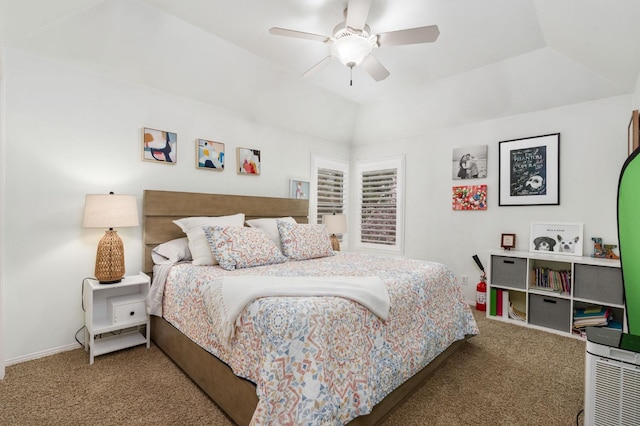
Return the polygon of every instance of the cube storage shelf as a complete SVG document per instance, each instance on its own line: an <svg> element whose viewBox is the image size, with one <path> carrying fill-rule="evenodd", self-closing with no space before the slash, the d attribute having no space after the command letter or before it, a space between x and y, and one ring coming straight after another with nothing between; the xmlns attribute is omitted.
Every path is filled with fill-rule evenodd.
<svg viewBox="0 0 640 426"><path fill-rule="evenodd" d="M85 311L85 332L84 349L89 352L89 361L92 365L96 356L142 344L150 348L150 323L145 304L150 285L150 277L141 272L137 275L123 277L122 282L111 284L100 284L96 279L85 279L83 287L83 299Z"/></svg>
<svg viewBox="0 0 640 426"><path fill-rule="evenodd" d="M608 308L615 322L626 332L626 323L622 276L619 260L532 252L506 251L492 251L487 288L487 317L566 335L584 337L584 335L574 328L575 311L587 308ZM497 300L492 300L491 293L492 289L501 293L503 300L499 310L497 306Z"/></svg>

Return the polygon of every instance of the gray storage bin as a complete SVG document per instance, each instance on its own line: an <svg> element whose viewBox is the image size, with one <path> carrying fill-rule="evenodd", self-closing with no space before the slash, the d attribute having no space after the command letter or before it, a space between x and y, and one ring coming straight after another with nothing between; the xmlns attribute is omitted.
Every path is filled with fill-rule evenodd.
<svg viewBox="0 0 640 426"><path fill-rule="evenodd" d="M571 303L569 299L564 299L550 296L535 294L530 294L529 303L528 323L565 332L571 332Z"/></svg>
<svg viewBox="0 0 640 426"><path fill-rule="evenodd" d="M574 277L574 298L593 300L603 304L607 303L621 305L623 304L623 287L621 269L613 267L578 264L576 262Z"/></svg>
<svg viewBox="0 0 640 426"><path fill-rule="evenodd" d="M491 256L491 285L494 286L508 287L518 289L526 289L527 267L527 260L522 258L499 256Z"/></svg>

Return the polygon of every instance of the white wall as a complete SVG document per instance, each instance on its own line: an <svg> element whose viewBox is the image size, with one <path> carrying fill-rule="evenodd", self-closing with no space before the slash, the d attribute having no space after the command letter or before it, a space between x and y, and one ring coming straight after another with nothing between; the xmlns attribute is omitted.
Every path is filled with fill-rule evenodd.
<svg viewBox="0 0 640 426"><path fill-rule="evenodd" d="M1 167L7 177L5 198L5 264L4 277L5 355L8 364L70 347L75 344L74 334L84 323L81 307L81 283L83 278L93 275L96 246L104 231L81 228L85 194L113 192L136 195L141 203L143 189L159 189L288 197L290 177L308 178L311 152L339 159L349 158L349 147L280 128L217 107L58 64L9 47L5 50L6 108L6 156ZM141 161L141 139L143 126L176 132L178 136L178 163L171 166ZM195 169L195 138L204 138L226 143L226 169L223 173ZM142 266L142 228L125 228L117 231L124 241L127 273L136 273ZM235 147L261 148L263 167L261 176L240 176L235 173Z"/></svg>
<svg viewBox="0 0 640 426"><path fill-rule="evenodd" d="M405 256L414 258L428 259L447 263L458 276L469 275L471 284L462 288L468 301L475 301L475 289L480 273L472 259L473 254L478 254L485 267L489 267L489 250L499 249L501 233L516 233L517 250L528 250L529 229L531 221L575 222L584 224L583 253L591 255L590 237L601 236L604 242L617 244L616 198L619 174L627 153L627 128L633 96L627 95L457 127L423 131L417 135L400 139L389 139L383 143L363 144L352 147L352 160L385 157L406 153L406 191ZM498 207L498 141L554 133L560 132L560 206ZM488 178L469 181L452 180L451 173L452 148L488 144ZM488 184L488 209L484 211L451 211L451 187L463 184ZM417 100L413 108L420 109Z"/></svg>

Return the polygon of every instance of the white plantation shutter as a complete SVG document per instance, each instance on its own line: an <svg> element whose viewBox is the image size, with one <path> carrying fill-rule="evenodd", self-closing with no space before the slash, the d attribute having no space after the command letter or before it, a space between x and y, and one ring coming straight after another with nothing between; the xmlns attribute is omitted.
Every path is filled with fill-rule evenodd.
<svg viewBox="0 0 640 426"><path fill-rule="evenodd" d="M347 214L348 198L347 194L348 182L348 170L349 166L348 162L335 160L312 156L312 172L310 202L310 223L322 223L322 215L337 213Z"/></svg>
<svg viewBox="0 0 640 426"><path fill-rule="evenodd" d="M316 222L321 224L323 215L337 213L344 213L345 203L345 187L346 177L344 171L327 168L317 168L317 209Z"/></svg>
<svg viewBox="0 0 640 426"><path fill-rule="evenodd" d="M398 252L402 252L403 230L403 211L404 157L398 157L388 160L358 162L356 166L359 180L358 206L359 221L358 246L364 248Z"/></svg>

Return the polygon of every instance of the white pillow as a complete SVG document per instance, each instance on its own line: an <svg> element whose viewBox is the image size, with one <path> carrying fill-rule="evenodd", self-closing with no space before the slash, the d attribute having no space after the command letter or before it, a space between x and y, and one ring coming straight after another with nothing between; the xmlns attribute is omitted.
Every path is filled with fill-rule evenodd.
<svg viewBox="0 0 640 426"><path fill-rule="evenodd" d="M209 226L244 226L244 213L239 213L234 215L213 217L190 217L172 221L183 230L187 235L189 246L193 260L193 265L216 265L217 262L213 256L202 227Z"/></svg>
<svg viewBox="0 0 640 426"><path fill-rule="evenodd" d="M188 238L184 237L182 238L176 239L160 244L153 249L151 255L154 264L174 264L180 261L186 261L191 260L191 255L188 243Z"/></svg>
<svg viewBox="0 0 640 426"><path fill-rule="evenodd" d="M266 232L269 237L276 245L282 253L282 247L280 235L277 224L277 220L289 223L296 224L297 222L291 217L283 217L281 218L264 218L247 220L246 223L249 227L261 229Z"/></svg>

